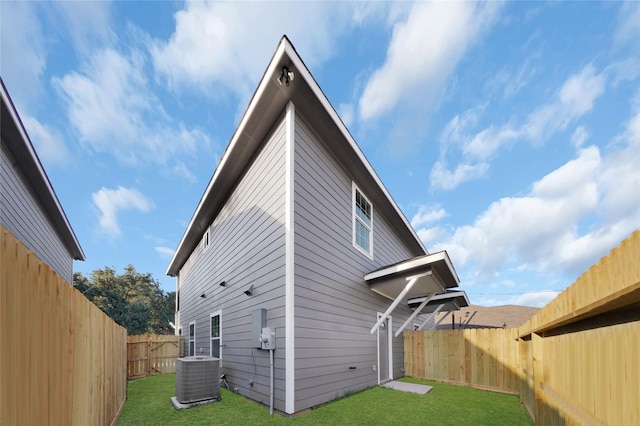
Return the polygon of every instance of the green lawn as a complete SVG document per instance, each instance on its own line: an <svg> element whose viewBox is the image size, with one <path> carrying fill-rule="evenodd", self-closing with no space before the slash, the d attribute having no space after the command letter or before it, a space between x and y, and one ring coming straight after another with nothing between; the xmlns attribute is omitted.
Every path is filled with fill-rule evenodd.
<svg viewBox="0 0 640 426"><path fill-rule="evenodd" d="M330 425L427 425L431 424L446 425L532 425L530 419L516 396L496 393L464 387L413 379L402 379L411 382L432 385L433 389L425 396L376 387L354 394L292 418L286 418L277 414L269 416L269 409L222 388L222 400L211 404L179 411L174 409L169 400L174 394L175 374L166 374L139 379L128 382L128 398L118 423L119 426L130 425L268 425L276 424Z"/></svg>

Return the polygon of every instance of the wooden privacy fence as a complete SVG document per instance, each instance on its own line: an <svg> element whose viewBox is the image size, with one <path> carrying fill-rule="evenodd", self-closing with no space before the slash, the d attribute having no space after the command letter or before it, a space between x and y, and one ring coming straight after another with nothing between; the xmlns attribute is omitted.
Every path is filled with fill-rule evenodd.
<svg viewBox="0 0 640 426"><path fill-rule="evenodd" d="M518 377L517 366L519 362L518 329L497 329L488 329L428 330L404 333L405 351L405 373L410 376L433 379L445 382L461 383L475 387L494 390L518 392Z"/></svg>
<svg viewBox="0 0 640 426"><path fill-rule="evenodd" d="M132 379L157 374L171 373L175 372L175 360L180 357L180 337L173 335L161 335L143 334L145 335L128 336L127 343L127 378Z"/></svg>
<svg viewBox="0 0 640 426"><path fill-rule="evenodd" d="M126 398L126 330L115 323L71 285L42 262L8 231L0 226L0 425L104 425L115 424Z"/></svg>
<svg viewBox="0 0 640 426"><path fill-rule="evenodd" d="M573 284L518 329L486 329L415 331L405 332L405 375L516 393L536 424L640 425L640 305L640 231L636 231L609 254L588 270Z"/></svg>

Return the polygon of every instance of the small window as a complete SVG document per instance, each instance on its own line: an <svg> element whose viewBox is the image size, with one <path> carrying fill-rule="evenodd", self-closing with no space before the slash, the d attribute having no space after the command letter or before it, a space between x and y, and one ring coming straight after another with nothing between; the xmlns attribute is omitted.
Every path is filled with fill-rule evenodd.
<svg viewBox="0 0 640 426"><path fill-rule="evenodd" d="M210 235L209 228L207 228L207 230L204 234L202 240L202 248L203 252L207 250L209 246L210 240Z"/></svg>
<svg viewBox="0 0 640 426"><path fill-rule="evenodd" d="M370 258L373 258L373 207L371 203L354 183L353 186L353 245Z"/></svg>
<svg viewBox="0 0 640 426"><path fill-rule="evenodd" d="M221 333L221 310L211 314L210 317L210 356L218 358L222 358L222 353L221 346L222 348Z"/></svg>
<svg viewBox="0 0 640 426"><path fill-rule="evenodd" d="M189 322L189 356L194 356L195 354L195 322L191 322L190 324Z"/></svg>

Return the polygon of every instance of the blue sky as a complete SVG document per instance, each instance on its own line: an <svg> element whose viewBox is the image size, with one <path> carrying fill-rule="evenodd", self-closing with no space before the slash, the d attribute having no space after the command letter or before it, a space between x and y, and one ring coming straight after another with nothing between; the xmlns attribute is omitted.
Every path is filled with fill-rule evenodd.
<svg viewBox="0 0 640 426"><path fill-rule="evenodd" d="M131 262L139 272L151 272L167 291L174 290L175 281L164 273L199 200L281 36L286 33L381 178L430 251L447 249L473 304L491 305L511 303L542 306L640 226L640 2L435 2L300 2L194 3L168 2L4 2L0 2L1 35L0 73L88 259L73 266L84 275L108 265L119 270Z"/></svg>

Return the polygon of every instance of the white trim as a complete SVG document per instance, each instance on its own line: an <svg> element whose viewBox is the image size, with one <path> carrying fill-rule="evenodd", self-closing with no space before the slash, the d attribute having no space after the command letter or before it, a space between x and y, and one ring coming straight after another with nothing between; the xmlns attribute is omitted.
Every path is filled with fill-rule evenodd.
<svg viewBox="0 0 640 426"><path fill-rule="evenodd" d="M425 325L433 318L434 318L437 313L444 307L444 304L440 304L433 313L429 314L429 316L424 320L422 324L420 324L418 330L422 330Z"/></svg>
<svg viewBox="0 0 640 426"><path fill-rule="evenodd" d="M352 207L352 244L357 250L366 255L369 259L373 260L374 246L373 248L374 237L373 239L374 231L374 205L362 190L358 186L353 180L352 182L352 195L351 199ZM370 206L371 210L371 223L369 226L365 223L357 216L356 209L357 209L356 202L356 193L359 193ZM369 251L366 250L357 243L356 232L356 221L357 221L367 228L369 232Z"/></svg>
<svg viewBox="0 0 640 426"><path fill-rule="evenodd" d="M388 366L387 364L388 377L383 379L384 381L393 380L393 337L392 333L393 325L391 316L387 316L385 317L383 313L377 311L377 316L378 320L382 319L382 322L388 321L386 329L387 337L387 354ZM382 383L381 377L380 358L380 331L378 328L377 337L377 350L376 354L377 358L377 366L378 384Z"/></svg>
<svg viewBox="0 0 640 426"><path fill-rule="evenodd" d="M210 337L209 341L210 345L210 356L214 356L213 353L213 341L214 337L212 336L211 329L211 319L216 316L220 317L219 318L219 336L215 338L218 339L219 351L219 359L222 359L222 310L218 310L210 314L209 327Z"/></svg>
<svg viewBox="0 0 640 426"><path fill-rule="evenodd" d="M406 277L408 282L405 287L396 298L382 316L370 330L370 334L373 334L380 326L385 319L389 316L410 290L418 279L427 275L428 274L421 274L410 277Z"/></svg>
<svg viewBox="0 0 640 426"><path fill-rule="evenodd" d="M295 105L290 101L286 108L286 152L285 213L285 412L293 415L295 408L295 327L294 305L295 301L294 294L294 201L295 127Z"/></svg>
<svg viewBox="0 0 640 426"><path fill-rule="evenodd" d="M447 291L447 292L434 295L431 299L431 301L438 301L442 300L445 303L451 301L448 299L454 300L459 297L463 297L468 306L470 303L465 291ZM424 297L420 297L418 298L409 299L408 302L410 304L422 302L424 299Z"/></svg>
<svg viewBox="0 0 640 426"><path fill-rule="evenodd" d="M436 293L431 293L431 294L424 298L424 299L420 305L416 308L412 314L399 329L395 332L395 337L398 337L399 335L407 326L422 310L426 305L433 297Z"/></svg>
<svg viewBox="0 0 640 426"><path fill-rule="evenodd" d="M444 261L458 285L460 281L454 268L446 251L441 251L436 253L431 254L412 259L368 274L364 277L365 281L369 281L378 278L384 277L388 275L394 274L422 266L425 266L440 261Z"/></svg>
<svg viewBox="0 0 640 426"><path fill-rule="evenodd" d="M188 342L188 355L191 356L195 356L196 354L196 321L192 321L189 323ZM193 324L193 331L194 331L193 335L193 339L192 341L191 338L191 327ZM192 354L191 347L191 343L193 341L193 352Z"/></svg>

